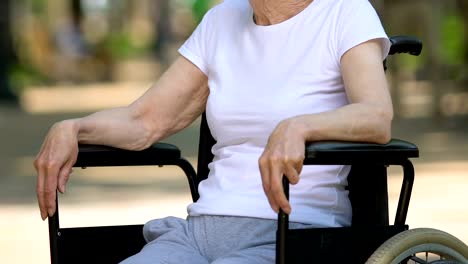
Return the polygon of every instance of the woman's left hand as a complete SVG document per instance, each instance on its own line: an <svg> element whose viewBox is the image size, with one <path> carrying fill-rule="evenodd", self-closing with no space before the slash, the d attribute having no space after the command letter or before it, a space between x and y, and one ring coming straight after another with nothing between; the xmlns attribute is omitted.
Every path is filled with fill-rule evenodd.
<svg viewBox="0 0 468 264"><path fill-rule="evenodd" d="M289 215L291 211L291 207L284 193L282 182L283 175L288 178L290 184L297 184L299 180L299 176L302 169L305 152L305 138L302 131L300 122L295 118L290 118L279 123L270 136L264 151L259 160L259 165L264 191L273 210L277 212L281 209Z"/></svg>

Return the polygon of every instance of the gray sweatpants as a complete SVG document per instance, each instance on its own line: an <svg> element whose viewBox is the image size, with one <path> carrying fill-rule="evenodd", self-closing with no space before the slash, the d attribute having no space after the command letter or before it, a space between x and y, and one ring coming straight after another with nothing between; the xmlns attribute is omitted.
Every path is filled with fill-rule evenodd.
<svg viewBox="0 0 468 264"><path fill-rule="evenodd" d="M277 221L257 218L222 216L197 216L191 217L186 220L173 217L153 220L145 224L143 231L147 243L139 253L125 260L120 264L182 264L186 263L193 264L234 264L241 263L270 264L275 262L275 246ZM313 227L309 225L296 223L290 223L290 228Z"/></svg>

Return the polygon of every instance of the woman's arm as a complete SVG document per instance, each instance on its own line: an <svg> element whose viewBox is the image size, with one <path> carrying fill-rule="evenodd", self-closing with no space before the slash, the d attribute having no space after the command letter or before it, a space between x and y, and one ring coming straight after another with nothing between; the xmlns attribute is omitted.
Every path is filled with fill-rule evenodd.
<svg viewBox="0 0 468 264"><path fill-rule="evenodd" d="M70 175L72 167L76 161L78 150L78 143L82 143L106 145L131 150L140 150L148 147L153 143L186 127L198 116L203 112L209 92L206 75L193 64L183 57L179 57L154 85L142 96L129 106L101 111L82 118L67 120L54 124L48 133L34 163L38 175L37 182L37 195L42 218L53 215L55 211L56 190L65 191L65 185Z"/></svg>
<svg viewBox="0 0 468 264"><path fill-rule="evenodd" d="M259 167L261 172L264 190L271 206L277 212L281 207L287 214L292 210L284 194L281 181L283 175L286 175L292 184L296 184L299 180L299 175L301 171L305 153L305 141L335 140L371 142L378 143L387 143L391 138L391 123L393 116L393 109L382 64L382 49L378 40L372 40L354 47L344 54L341 60L341 71L350 104L332 111L294 117L281 121L270 136L264 152L259 160Z"/></svg>
<svg viewBox="0 0 468 264"><path fill-rule="evenodd" d="M183 57L179 57L174 63L146 93L127 107L113 109L101 111L75 121L78 127L78 138L80 143L98 144L107 145L132 150L141 150L147 148L153 143L174 133L179 131L187 126L203 112L208 94L207 78L196 66Z"/></svg>

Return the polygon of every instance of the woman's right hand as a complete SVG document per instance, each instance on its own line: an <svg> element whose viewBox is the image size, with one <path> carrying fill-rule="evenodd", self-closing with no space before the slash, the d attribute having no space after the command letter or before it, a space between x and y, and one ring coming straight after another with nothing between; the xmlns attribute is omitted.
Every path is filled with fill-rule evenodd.
<svg viewBox="0 0 468 264"><path fill-rule="evenodd" d="M61 193L65 192L65 187L77 158L78 152L78 125L76 120L67 120L54 124L49 131L35 160L34 165L38 176L36 189L39 206L42 220L44 220L49 216L53 216L56 210L56 192L57 188Z"/></svg>

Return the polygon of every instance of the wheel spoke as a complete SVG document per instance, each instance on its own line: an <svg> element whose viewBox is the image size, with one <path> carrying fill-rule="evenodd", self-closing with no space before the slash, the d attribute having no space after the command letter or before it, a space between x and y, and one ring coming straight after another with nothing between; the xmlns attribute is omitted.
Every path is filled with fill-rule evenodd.
<svg viewBox="0 0 468 264"><path fill-rule="evenodd" d="M422 264L427 264L430 262L427 262L427 258L426 256L426 261L420 258L413 255L413 257L412 255L409 259L414 261L415 263Z"/></svg>

